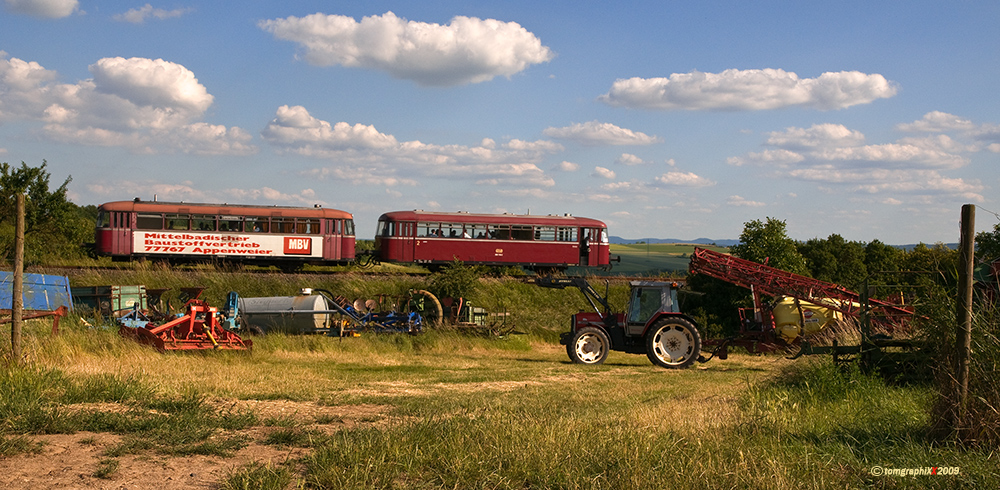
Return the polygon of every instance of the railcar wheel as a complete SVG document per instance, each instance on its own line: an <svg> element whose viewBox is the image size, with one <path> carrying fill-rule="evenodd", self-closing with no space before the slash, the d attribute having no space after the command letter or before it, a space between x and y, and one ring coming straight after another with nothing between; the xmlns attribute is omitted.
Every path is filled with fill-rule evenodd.
<svg viewBox="0 0 1000 490"><path fill-rule="evenodd" d="M670 369L679 369L689 367L700 356L701 342L700 335L696 327L690 322L682 318L666 318L653 325L648 331L646 340L647 346L647 356L653 364Z"/></svg>
<svg viewBox="0 0 1000 490"><path fill-rule="evenodd" d="M593 327L583 327L576 331L567 347L567 352L572 362L580 364L596 365L601 364L606 360L610 349L610 341L607 335L603 330Z"/></svg>

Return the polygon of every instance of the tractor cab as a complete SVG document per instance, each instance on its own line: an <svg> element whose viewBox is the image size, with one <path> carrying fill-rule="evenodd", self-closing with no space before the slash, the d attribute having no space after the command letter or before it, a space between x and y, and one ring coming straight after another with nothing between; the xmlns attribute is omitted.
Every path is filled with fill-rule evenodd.
<svg viewBox="0 0 1000 490"><path fill-rule="evenodd" d="M627 312L626 325L626 335L633 336L642 336L645 332L647 325L661 313L680 313L677 301L677 284L672 282L652 281L630 281L630 297Z"/></svg>

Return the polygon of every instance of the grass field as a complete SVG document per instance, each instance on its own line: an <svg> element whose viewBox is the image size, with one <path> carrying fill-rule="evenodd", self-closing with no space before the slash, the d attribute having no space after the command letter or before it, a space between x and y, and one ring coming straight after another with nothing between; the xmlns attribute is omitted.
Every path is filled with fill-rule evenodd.
<svg viewBox="0 0 1000 490"><path fill-rule="evenodd" d="M678 372L656 368L644 356L613 353L602 367L570 364L563 348L552 341L574 311L584 306L577 292L544 289L518 282L491 279L480 282L479 304L507 304L525 334L490 339L442 329L421 335L364 335L359 338L272 335L254 338L254 352L159 353L119 338L112 328L89 328L73 316L63 322L61 335L52 338L48 321L31 321L25 332L26 367L0 367L0 488L187 488L193 486L223 488L548 489L775 488L1000 488L998 452L987 449L964 449L936 442L929 436L932 389L921 386L887 386L879 379L836 368L829 360L735 355ZM229 289L292 294L307 279L337 292L365 295L423 285L391 279L207 273L197 277L213 300ZM166 269L122 275L80 276L74 284L113 283L129 278L153 287L178 287L193 277ZM957 475L896 476L880 473L883 469L960 468ZM9 360L9 337L0 334L0 354ZM613 302L623 302L624 286L612 284Z"/></svg>
<svg viewBox="0 0 1000 490"><path fill-rule="evenodd" d="M690 256L693 252L695 247L707 248L715 251L728 252L728 248L688 244L611 244L611 257L620 256L622 261L613 264L611 275L640 276L657 276L680 277L686 275ZM607 273L598 273L602 275Z"/></svg>

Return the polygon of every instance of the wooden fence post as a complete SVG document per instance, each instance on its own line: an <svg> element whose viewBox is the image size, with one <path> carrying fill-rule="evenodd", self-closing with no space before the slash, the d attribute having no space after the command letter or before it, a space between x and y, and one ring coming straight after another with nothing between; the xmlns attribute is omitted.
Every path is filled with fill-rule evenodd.
<svg viewBox="0 0 1000 490"><path fill-rule="evenodd" d="M974 250L975 242L975 205L967 204L962 207L959 266L958 301L955 353L955 367L956 393L957 397L954 408L954 429L961 432L967 406L971 341L973 285Z"/></svg>
<svg viewBox="0 0 1000 490"><path fill-rule="evenodd" d="M23 320L23 279L24 257L25 209L25 197L23 193L17 193L16 198L15 252L14 257L14 272L13 276L11 331L12 355L12 363L20 364L22 360L21 345L21 336Z"/></svg>

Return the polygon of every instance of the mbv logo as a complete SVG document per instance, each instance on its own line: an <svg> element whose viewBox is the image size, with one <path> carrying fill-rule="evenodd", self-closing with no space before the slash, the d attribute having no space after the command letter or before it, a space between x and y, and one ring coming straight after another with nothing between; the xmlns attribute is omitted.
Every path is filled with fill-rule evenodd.
<svg viewBox="0 0 1000 490"><path fill-rule="evenodd" d="M291 237L284 237L284 253L294 255L308 255L312 254L311 247L312 242L311 238Z"/></svg>

